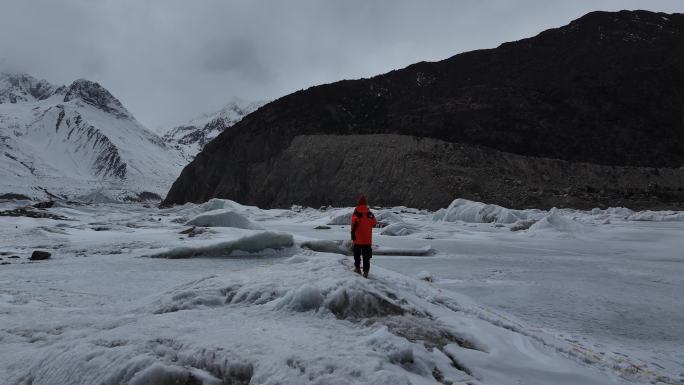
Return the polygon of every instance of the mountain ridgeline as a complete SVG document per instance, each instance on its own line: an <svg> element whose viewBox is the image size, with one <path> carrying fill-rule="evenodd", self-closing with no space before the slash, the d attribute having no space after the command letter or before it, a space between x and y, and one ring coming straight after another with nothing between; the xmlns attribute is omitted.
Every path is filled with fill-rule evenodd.
<svg viewBox="0 0 684 385"><path fill-rule="evenodd" d="M164 204L204 201L214 197L230 198L241 202L268 207L293 205L350 204L358 193L365 192L373 204L414 206L430 208L443 207L458 196L516 207L572 206L581 208L622 205L637 208L677 208L684 200L684 105L684 15L634 11L590 13L561 28L547 30L534 37L504 44L496 48L463 53L439 62L423 62L368 79L347 80L299 91L263 106L211 141L181 173L166 197Z"/></svg>
<svg viewBox="0 0 684 385"><path fill-rule="evenodd" d="M81 197L87 200L139 200L165 193L185 162L175 150L167 146L160 137L143 127L116 97L98 83L80 78L67 86L56 86L27 74L1 72L0 77L0 197L23 197L35 199L71 199Z"/></svg>
<svg viewBox="0 0 684 385"><path fill-rule="evenodd" d="M163 134L162 138L166 144L171 146L178 150L187 161L189 163L204 146L226 129L238 122L245 116L252 112L265 103L261 101L247 102L239 98L235 98L219 110L211 113L206 113L195 118L184 124L176 126L168 130Z"/></svg>

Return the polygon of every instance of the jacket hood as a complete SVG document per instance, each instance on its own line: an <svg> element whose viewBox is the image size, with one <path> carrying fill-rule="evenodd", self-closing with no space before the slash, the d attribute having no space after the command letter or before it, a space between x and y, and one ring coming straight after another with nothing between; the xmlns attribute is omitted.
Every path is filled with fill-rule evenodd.
<svg viewBox="0 0 684 385"><path fill-rule="evenodd" d="M368 206L364 204L365 205L357 205L356 207L356 211L362 212L366 212L369 211L369 207Z"/></svg>

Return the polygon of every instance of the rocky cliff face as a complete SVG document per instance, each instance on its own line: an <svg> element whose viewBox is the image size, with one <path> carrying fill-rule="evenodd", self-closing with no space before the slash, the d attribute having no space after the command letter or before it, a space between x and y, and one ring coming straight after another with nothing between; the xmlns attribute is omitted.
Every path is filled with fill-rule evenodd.
<svg viewBox="0 0 684 385"><path fill-rule="evenodd" d="M510 207L536 208L557 206L589 209L594 207L627 206L638 209L651 208L677 208L684 199L684 172L679 169L644 167L609 166L519 155L503 152L480 146L405 135L379 134L375 135L297 135L286 149L266 163L243 163L243 173L248 177L248 188L260 200L276 207L286 207L295 202L308 205L352 205L360 192L366 193L375 205L385 206L402 205L435 209L444 207L455 197L491 202ZM189 189L199 188L195 194L202 194L202 180L200 176L184 188ZM217 190L230 190L235 184L218 184Z"/></svg>
<svg viewBox="0 0 684 385"><path fill-rule="evenodd" d="M297 92L264 106L209 143L174 183L164 203L170 204L224 197L262 206L327 203L327 198L348 204L359 191L370 191L376 204L403 204L430 207L445 206L453 197L469 196L510 206L541 205L617 205L657 207L682 203L681 189L684 185L679 167L684 165L684 30L684 15L625 11L615 13L593 12L563 27L546 31L535 37L501 45L495 49L469 52L435 63L421 63L369 79L337 82ZM410 142L399 141L397 146L370 145L357 135L391 134L439 141L442 145L416 152ZM357 139L357 147L339 138L329 150L330 162L316 155L325 141L311 136L336 135ZM468 163L447 161L461 156L454 145L480 149L477 167L466 167ZM475 183L466 169L488 172ZM304 139L308 146L293 159L290 155ZM354 184L353 174L373 176ZM360 158L354 162L339 152L343 150ZM494 184L481 182L483 178L499 181ZM658 175L657 182L646 175Z"/></svg>

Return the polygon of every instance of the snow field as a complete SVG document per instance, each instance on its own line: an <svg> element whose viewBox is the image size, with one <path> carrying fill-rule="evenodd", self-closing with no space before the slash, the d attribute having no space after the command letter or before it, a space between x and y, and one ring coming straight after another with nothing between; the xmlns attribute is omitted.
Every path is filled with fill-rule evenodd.
<svg viewBox="0 0 684 385"><path fill-rule="evenodd" d="M272 265L266 273L260 268L211 275L176 286L158 296L146 296L118 309L103 309L107 314L93 314L86 308L41 309L48 318L27 323L14 320L4 332L3 343L20 355L7 358L9 381L17 384L92 383L119 384L192 382L208 384L229 383L330 383L435 384L437 379L459 383L478 378L489 379L489 371L460 362L471 358L466 351L479 351L486 356L516 354L515 345L498 352L499 341L491 345L476 338L480 333L497 333L497 338L508 338L512 332L478 319L462 315L435 304L436 289L390 274L387 278L380 268L374 280L365 280L351 273L348 259L326 255L308 255ZM602 376L593 369L587 369L590 374L582 375L577 363L558 356L558 365L566 370L572 379L597 383ZM542 345L525 346L527 355L517 361L530 367L539 367L541 357L558 353ZM554 378L555 373L539 369L537 384ZM26 313L25 305L2 302L2 308ZM463 329L475 330L474 334L460 335ZM307 278L315 274L317 278L314 284ZM134 279L132 285L145 284Z"/></svg>
<svg viewBox="0 0 684 385"><path fill-rule="evenodd" d="M569 210L533 211L519 218L536 218L529 230L509 231L520 219L506 224L434 220L429 213L400 208L384 210L395 224L410 224L417 232L384 236L376 230L377 245L370 280L353 274L349 254L348 226L337 225L327 230L313 229L350 209L320 210L265 210L214 199L202 205L187 205L162 210L134 205L57 205L48 212L70 218L66 220L3 217L0 227L3 252L26 255L36 247L54 252L50 261L22 264L23 259L0 268L0 377L12 384L437 384L595 384L660 382L678 384L676 375L650 364L634 370L639 361L592 349L589 344L566 339L531 326L505 312L485 307L445 287L444 269L425 267L473 248L483 253L501 254L500 242L521 248L527 243L544 248L557 242L586 245L613 234L617 226L631 226L630 213L619 210L583 212ZM187 220L215 211L236 213L265 230L230 227L202 227L190 236ZM417 265L410 277L380 267L383 258ZM489 220L491 216L473 213L470 207L464 219ZM449 244L458 239L458 252ZM421 263L408 257L419 254ZM513 252L499 258L516 258ZM491 209L474 202L473 207Z"/></svg>

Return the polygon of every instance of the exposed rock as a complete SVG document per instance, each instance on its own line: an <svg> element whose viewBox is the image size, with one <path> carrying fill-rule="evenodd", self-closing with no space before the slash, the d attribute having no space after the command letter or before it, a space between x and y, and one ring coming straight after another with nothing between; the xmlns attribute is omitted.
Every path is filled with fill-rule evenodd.
<svg viewBox="0 0 684 385"><path fill-rule="evenodd" d="M574 207L588 209L595 207L616 206L675 208L678 202L684 202L684 170L662 168L659 175L653 175L650 168L605 166L523 156L465 144L456 144L434 139L394 135L314 135L296 137L288 148L273 160L271 168L250 167L251 180L246 183L256 189L257 180L267 181L245 199L262 199L266 201L249 203L285 207L294 201L306 202L334 200L352 204L361 188L372 203L386 206L403 205L435 209L445 207L458 197L479 201L484 200L507 207ZM332 219L328 225L350 224L351 211ZM549 181L544 181L539 172L542 168L550 177ZM329 169L336 169L335 178L330 177ZM369 153L373 154L373 162L366 161ZM521 183L511 183L514 175Z"/></svg>
<svg viewBox="0 0 684 385"><path fill-rule="evenodd" d="M53 207L53 206L55 202L53 201L43 201L45 202L40 202L33 205L32 207L40 209L50 208Z"/></svg>
<svg viewBox="0 0 684 385"><path fill-rule="evenodd" d="M197 235L201 234L205 232L205 229L201 228L196 228L198 227L194 226L190 228L179 232L179 234L184 234L188 236L189 237L193 237Z"/></svg>
<svg viewBox="0 0 684 385"><path fill-rule="evenodd" d="M123 106L119 100L117 99L107 90L98 83L84 79L78 79L72 83L66 91L63 101L68 102L76 98L101 110L114 115L120 118L133 118Z"/></svg>
<svg viewBox="0 0 684 385"><path fill-rule="evenodd" d="M448 344L454 343L463 348L475 350L484 351L484 349L474 342L464 337L456 335L438 322L428 317L423 317L412 315L405 315L403 316L391 316L381 320L388 328L392 333L403 337L412 342L421 341L428 347L436 347L440 349L444 348Z"/></svg>
<svg viewBox="0 0 684 385"><path fill-rule="evenodd" d="M45 260L50 258L51 257L51 253L43 251L35 250L32 254L29 259L32 260Z"/></svg>
<svg viewBox="0 0 684 385"><path fill-rule="evenodd" d="M434 276L430 273L427 271L420 271L416 276L417 279L423 280L429 282L434 282L435 280Z"/></svg>
<svg viewBox="0 0 684 385"><path fill-rule="evenodd" d="M21 257L14 255L7 257L10 259L17 259Z"/></svg>
<svg viewBox="0 0 684 385"><path fill-rule="evenodd" d="M339 319L359 320L377 317L385 317L395 315L403 315L407 312L395 300L377 293L358 286L351 287L341 287L327 295L324 305Z"/></svg>
<svg viewBox="0 0 684 385"><path fill-rule="evenodd" d="M193 232L193 230L194 232L196 228L197 227L193 226L192 227L185 230L179 232L179 234L189 234Z"/></svg>
<svg viewBox="0 0 684 385"><path fill-rule="evenodd" d="M8 216L17 217L22 216L36 218L43 218L59 220L67 220L68 218L62 216L41 211L36 211L31 208L27 207L25 208L20 208L9 210L0 211L0 216Z"/></svg>
<svg viewBox="0 0 684 385"><path fill-rule="evenodd" d="M161 201L162 197L155 193L146 191L144 191L138 194L138 196L141 201Z"/></svg>
<svg viewBox="0 0 684 385"><path fill-rule="evenodd" d="M318 226L317 226L313 229L320 230L327 230L332 228L330 226L320 225Z"/></svg>
<svg viewBox="0 0 684 385"><path fill-rule="evenodd" d="M496 203L507 207L628 206L636 208L669 208L684 202L684 172L678 170L684 162L684 122L681 111L684 96L684 16L680 14L667 15L643 11L593 12L561 28L548 30L535 37L501 45L495 49L472 51L436 63L423 62L369 79L343 81L299 91L264 106L215 138L183 171L165 198L165 204L205 201L218 196L264 207L288 207L294 203L316 207L331 201L350 206L361 191L375 204L386 206L403 205L431 208L444 207L457 197ZM368 134L393 134L394 141L379 142L380 137L363 140Z"/></svg>
<svg viewBox="0 0 684 385"><path fill-rule="evenodd" d="M11 200L31 200L31 198L27 196L22 194L10 193L3 193L5 194L0 194L0 199Z"/></svg>

